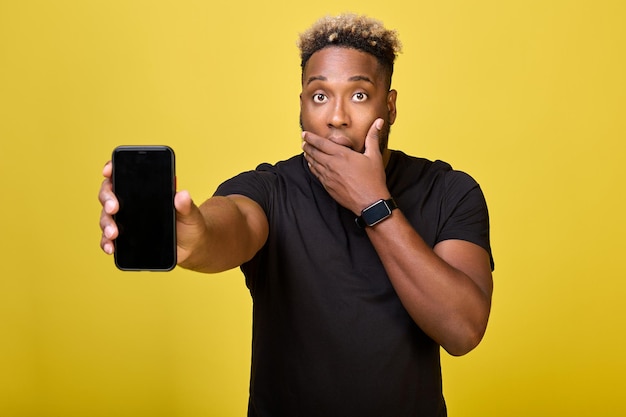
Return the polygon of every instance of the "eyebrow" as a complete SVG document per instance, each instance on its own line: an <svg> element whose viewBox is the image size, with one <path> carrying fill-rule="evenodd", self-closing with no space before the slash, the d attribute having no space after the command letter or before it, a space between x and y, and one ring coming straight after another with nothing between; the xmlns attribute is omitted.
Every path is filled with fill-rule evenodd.
<svg viewBox="0 0 626 417"><path fill-rule="evenodd" d="M374 82L368 77L364 75L356 75L349 78L348 77L348 81L354 82L361 81L370 82L368 83L374 84ZM306 84L308 85L313 82L316 81L328 81L328 78L320 75L321 76L313 76L309 78L308 79Z"/></svg>
<svg viewBox="0 0 626 417"><path fill-rule="evenodd" d="M374 84L374 83L369 77L362 75L357 75L352 77L351 78L350 76L349 81L364 81Z"/></svg>

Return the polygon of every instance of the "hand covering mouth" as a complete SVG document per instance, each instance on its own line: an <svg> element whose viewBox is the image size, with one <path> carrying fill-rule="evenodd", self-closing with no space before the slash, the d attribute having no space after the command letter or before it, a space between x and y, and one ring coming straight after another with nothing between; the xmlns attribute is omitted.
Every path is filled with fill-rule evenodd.
<svg viewBox="0 0 626 417"><path fill-rule="evenodd" d="M331 136L327 138L333 142L339 145L344 146L348 148L353 149L352 143L348 137L344 136Z"/></svg>

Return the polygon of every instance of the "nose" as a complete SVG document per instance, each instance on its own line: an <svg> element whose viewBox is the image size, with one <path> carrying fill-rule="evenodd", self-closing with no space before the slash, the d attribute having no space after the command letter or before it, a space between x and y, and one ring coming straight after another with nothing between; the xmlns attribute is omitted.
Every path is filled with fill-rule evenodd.
<svg viewBox="0 0 626 417"><path fill-rule="evenodd" d="M349 115L346 109L346 107L342 100L337 100L332 107L328 122L328 127L338 128L345 127L349 125L350 121Z"/></svg>

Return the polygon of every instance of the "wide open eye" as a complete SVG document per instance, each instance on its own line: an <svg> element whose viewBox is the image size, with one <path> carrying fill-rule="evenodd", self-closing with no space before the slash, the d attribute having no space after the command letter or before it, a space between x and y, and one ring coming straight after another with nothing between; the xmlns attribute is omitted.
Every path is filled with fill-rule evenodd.
<svg viewBox="0 0 626 417"><path fill-rule="evenodd" d="M313 101L316 103L325 103L328 99L326 95L322 93L317 93L313 95Z"/></svg>
<svg viewBox="0 0 626 417"><path fill-rule="evenodd" d="M367 100L368 96L366 93L362 92L358 92L353 95L353 100L357 102L362 102L366 100Z"/></svg>

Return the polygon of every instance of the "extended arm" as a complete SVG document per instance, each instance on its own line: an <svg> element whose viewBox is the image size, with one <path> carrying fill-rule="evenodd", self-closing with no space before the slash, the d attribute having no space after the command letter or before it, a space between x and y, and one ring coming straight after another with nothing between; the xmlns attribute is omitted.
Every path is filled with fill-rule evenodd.
<svg viewBox="0 0 626 417"><path fill-rule="evenodd" d="M188 194L179 193L176 197L178 246L179 266L200 272L219 272L234 268L251 259L266 241L268 233L268 223L264 212L258 204L245 196L233 195L225 197L213 197L205 201L200 207L196 207L191 200L186 198Z"/></svg>
<svg viewBox="0 0 626 417"><path fill-rule="evenodd" d="M201 272L221 272L238 266L251 259L264 244L268 234L268 223L264 212L258 204L249 198L237 195L210 198L199 207L194 204L188 192L182 191L176 194L174 202L176 210L177 244L178 264L182 267ZM112 190L111 183L111 162L105 165L103 172L104 178L99 194L99 199L102 206L100 225L102 230L101 247L108 254L113 254L114 240L119 233L112 216L119 210L119 204Z"/></svg>

